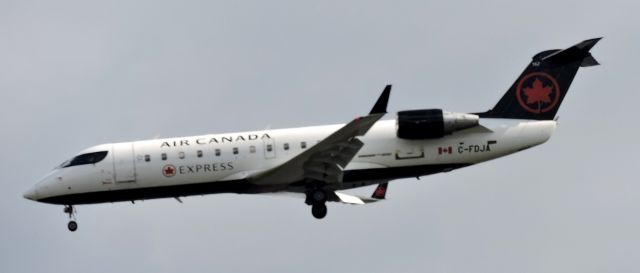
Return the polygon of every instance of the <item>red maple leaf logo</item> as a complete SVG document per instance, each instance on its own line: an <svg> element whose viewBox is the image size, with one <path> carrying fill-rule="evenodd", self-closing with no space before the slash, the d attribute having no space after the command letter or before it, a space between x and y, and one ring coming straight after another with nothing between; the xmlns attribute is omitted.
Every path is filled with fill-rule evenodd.
<svg viewBox="0 0 640 273"><path fill-rule="evenodd" d="M176 174L176 170L174 166L170 165L166 165L163 169L163 175L165 175L167 177L171 177L175 175Z"/></svg>
<svg viewBox="0 0 640 273"><path fill-rule="evenodd" d="M538 103L538 107L539 109L542 103L552 103L550 95L554 87L551 86L544 86L542 82L537 78L533 82L532 87L523 88L524 93L527 97L526 103L529 104Z"/></svg>
<svg viewBox="0 0 640 273"><path fill-rule="evenodd" d="M555 108L560 100L560 88L556 80L551 76L543 72L532 72L522 77L516 88L516 97L518 102L523 109L529 112L536 114L544 113L550 111Z"/></svg>

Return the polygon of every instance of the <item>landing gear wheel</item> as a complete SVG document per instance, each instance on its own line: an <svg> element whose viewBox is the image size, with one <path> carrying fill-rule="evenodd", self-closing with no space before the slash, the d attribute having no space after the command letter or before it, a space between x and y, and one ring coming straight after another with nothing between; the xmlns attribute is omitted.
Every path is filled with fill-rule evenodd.
<svg viewBox="0 0 640 273"><path fill-rule="evenodd" d="M70 220L67 226L70 231L73 232L77 230L78 226L77 222L75 220L75 210L73 206L71 205L66 205L64 208L64 213L68 214Z"/></svg>
<svg viewBox="0 0 640 273"><path fill-rule="evenodd" d="M68 229L72 232L76 231L78 227L78 224L74 221L73 220L68 223Z"/></svg>
<svg viewBox="0 0 640 273"><path fill-rule="evenodd" d="M323 203L317 203L312 205L312 215L317 219L322 219L326 216L327 212L327 208L325 204Z"/></svg>

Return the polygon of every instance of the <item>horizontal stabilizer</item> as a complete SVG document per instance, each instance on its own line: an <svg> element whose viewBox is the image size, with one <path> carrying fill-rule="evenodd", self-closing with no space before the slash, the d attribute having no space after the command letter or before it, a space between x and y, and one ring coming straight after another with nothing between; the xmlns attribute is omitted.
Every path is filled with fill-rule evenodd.
<svg viewBox="0 0 640 273"><path fill-rule="evenodd" d="M588 56L584 58L581 64L581 67L587 67L599 65L599 63L590 53Z"/></svg>
<svg viewBox="0 0 640 273"><path fill-rule="evenodd" d="M595 38L593 39L588 39L566 49L555 52L543 58L542 57L542 61L550 61L557 64L567 64L573 62L577 60L583 60L589 57L592 61L589 63L597 62L591 55L589 52L601 38Z"/></svg>

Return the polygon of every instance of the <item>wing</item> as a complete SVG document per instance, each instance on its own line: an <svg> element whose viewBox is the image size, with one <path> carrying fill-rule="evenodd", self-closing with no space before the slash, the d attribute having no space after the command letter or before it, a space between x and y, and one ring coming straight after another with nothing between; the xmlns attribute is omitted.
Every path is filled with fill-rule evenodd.
<svg viewBox="0 0 640 273"><path fill-rule="evenodd" d="M343 170L365 143L356 138L363 135L381 118L386 114L386 109L391 89L391 85L387 85L371 111L367 116L357 118L344 126L329 136L307 150L286 162L278 166L266 171L255 175L249 178L250 183L261 185L280 185L293 183L306 180L312 180L324 182L329 184L342 182Z"/></svg>
<svg viewBox="0 0 640 273"><path fill-rule="evenodd" d="M384 200L384 198L379 198L372 196L371 198L367 197L348 194L336 191L334 191L329 193L327 197L327 201L355 205L362 205L379 201ZM305 193L299 192L293 192L282 191L278 192L274 192L262 193L263 195L282 196L287 196L305 199Z"/></svg>

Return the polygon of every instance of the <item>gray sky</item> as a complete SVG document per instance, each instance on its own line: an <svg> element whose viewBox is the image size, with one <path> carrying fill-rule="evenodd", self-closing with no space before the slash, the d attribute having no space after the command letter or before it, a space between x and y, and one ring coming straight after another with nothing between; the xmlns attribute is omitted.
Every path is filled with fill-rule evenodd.
<svg viewBox="0 0 640 273"><path fill-rule="evenodd" d="M317 272L636 272L640 262L637 169L640 133L634 119L638 114L637 81L640 43L638 1L231 1L227 4L210 1L48 1L0 0L0 127L2 131L0 215L0 272L16 272ZM273 196L219 195L185 198L182 205L171 199L140 202L79 206L79 232L68 233L62 207L23 200L22 193L53 167L84 148L103 143L163 137L340 123L367 112L386 83L394 84L389 111L434 107L467 112L486 110L495 104L537 51L566 47L585 39L601 36L605 37L591 52L604 65L580 70L559 113L560 127L548 143L525 152L454 172L391 183L387 201L365 206L330 204L327 219L316 221L301 200Z"/></svg>

